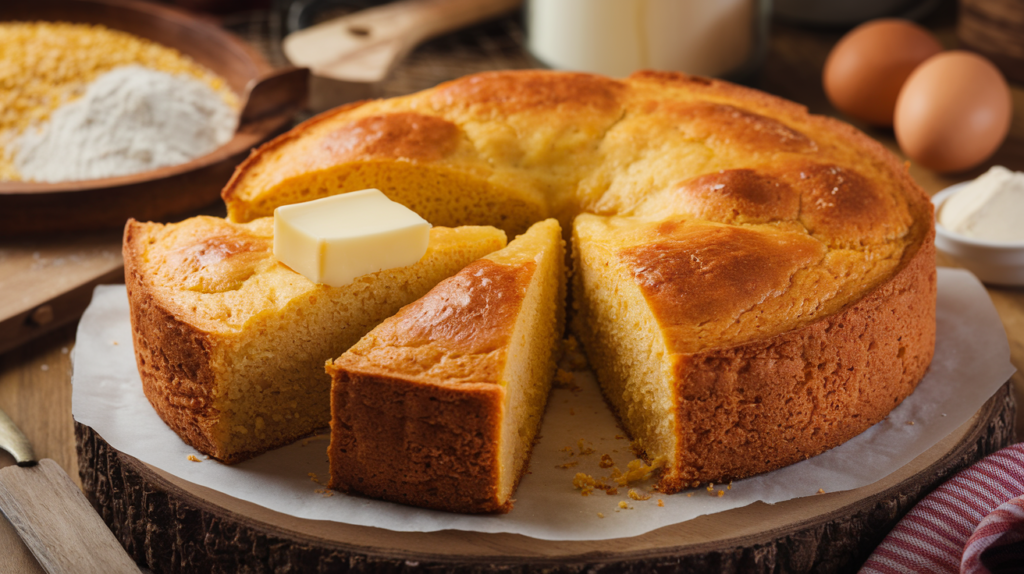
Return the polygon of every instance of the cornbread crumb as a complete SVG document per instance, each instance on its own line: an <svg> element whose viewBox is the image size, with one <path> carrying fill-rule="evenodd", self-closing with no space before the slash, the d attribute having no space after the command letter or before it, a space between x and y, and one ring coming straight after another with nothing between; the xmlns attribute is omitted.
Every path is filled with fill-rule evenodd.
<svg viewBox="0 0 1024 574"><path fill-rule="evenodd" d="M579 463L579 461L571 461L566 463L558 465L555 465L555 468L568 469L577 466Z"/></svg>
<svg viewBox="0 0 1024 574"><path fill-rule="evenodd" d="M629 509L628 503L625 501L620 501L618 504L619 508L624 509Z"/></svg>
<svg viewBox="0 0 1024 574"><path fill-rule="evenodd" d="M660 507L664 507L664 503L662 499L658 499L657 501L657 505Z"/></svg>
<svg viewBox="0 0 1024 574"><path fill-rule="evenodd" d="M575 454L571 446L566 446L559 450L561 451L561 452L568 452L571 456Z"/></svg>
<svg viewBox="0 0 1024 574"><path fill-rule="evenodd" d="M187 457L188 460L194 462L201 462L201 460L193 454L189 454Z"/></svg>
<svg viewBox="0 0 1024 574"><path fill-rule="evenodd" d="M308 475L311 481L318 484L322 484L319 480L316 474L312 472L309 472Z"/></svg>
<svg viewBox="0 0 1024 574"><path fill-rule="evenodd" d="M601 468L609 468L614 466L614 463L612 459L609 454L603 454L600 461L598 465Z"/></svg>
<svg viewBox="0 0 1024 574"><path fill-rule="evenodd" d="M604 489L607 495L617 495L618 493L618 489L614 487L606 486L608 485L602 485L605 487Z"/></svg>
<svg viewBox="0 0 1024 574"><path fill-rule="evenodd" d="M585 370L589 367L586 358L580 350L578 340L571 334L563 343L564 352L563 359L563 363L569 371L580 371Z"/></svg>
<svg viewBox="0 0 1024 574"><path fill-rule="evenodd" d="M825 494L825 493L824 489L819 488L817 492L817 494Z"/></svg>
<svg viewBox="0 0 1024 574"><path fill-rule="evenodd" d="M567 389L574 392L577 392L581 390L579 386L575 382L575 378L573 374L560 368L557 368L553 382L554 388Z"/></svg>
<svg viewBox="0 0 1024 574"><path fill-rule="evenodd" d="M603 519L605 517L603 513L597 512L598 517Z"/></svg>
<svg viewBox="0 0 1024 574"><path fill-rule="evenodd" d="M594 453L595 451L594 449L585 445L584 439L579 439L578 443L578 447L581 455L588 455Z"/></svg>
<svg viewBox="0 0 1024 574"><path fill-rule="evenodd" d="M650 499L652 495L642 495L638 493L635 489L629 489L628 494L629 498L640 501L644 501Z"/></svg>
<svg viewBox="0 0 1024 574"><path fill-rule="evenodd" d="M905 424L909 425L913 425L915 424L914 421L909 421Z"/></svg>
<svg viewBox="0 0 1024 574"><path fill-rule="evenodd" d="M616 482L621 486L627 486L631 483L644 480L650 477L653 472L664 465L664 460L660 459L656 460L652 465L646 465L641 459L636 459L627 464L627 472L616 475L617 468L613 470L613 476Z"/></svg>
<svg viewBox="0 0 1024 574"><path fill-rule="evenodd" d="M597 482L593 477L584 473L577 473L573 480L573 486L581 491L581 496L587 496L591 494L596 486Z"/></svg>

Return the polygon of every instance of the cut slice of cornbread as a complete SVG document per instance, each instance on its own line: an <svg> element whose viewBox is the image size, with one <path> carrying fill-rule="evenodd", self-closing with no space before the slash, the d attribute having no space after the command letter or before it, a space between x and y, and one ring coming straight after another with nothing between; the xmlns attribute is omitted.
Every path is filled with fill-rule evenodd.
<svg viewBox="0 0 1024 574"><path fill-rule="evenodd" d="M365 275L340 288L313 283L274 259L272 251L273 221L270 217L239 225L214 217L198 217L174 224L127 222L124 238L124 259L136 357L145 394L163 420L187 443L210 456L231 464L287 443L328 424L330 378L323 371L323 362L342 353L380 322L477 258L506 246L505 233L490 227L433 228L427 253L416 264Z"/></svg>
<svg viewBox="0 0 1024 574"><path fill-rule="evenodd" d="M679 216L656 220L583 214L577 218L574 233L574 333L582 340L603 392L638 447L654 465L663 467L659 488L668 494L701 483L743 478L809 458L850 439L880 420L913 390L930 363L935 333L933 245L927 242L908 264L891 255L903 246L886 243L861 250L828 249L829 238L783 222L737 226Z"/></svg>
<svg viewBox="0 0 1024 574"><path fill-rule="evenodd" d="M373 330L326 369L332 376L332 435L330 447L331 487L412 505L462 512L508 511L511 507L511 497L523 472L542 417L555 368L555 361L564 323L565 255L560 226L553 218L536 224L505 248L470 265Z"/></svg>

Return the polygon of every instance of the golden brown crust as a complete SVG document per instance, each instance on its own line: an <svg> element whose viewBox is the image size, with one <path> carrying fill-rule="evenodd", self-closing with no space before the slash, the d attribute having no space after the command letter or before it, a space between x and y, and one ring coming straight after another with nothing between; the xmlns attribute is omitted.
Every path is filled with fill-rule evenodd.
<svg viewBox="0 0 1024 574"><path fill-rule="evenodd" d="M497 449L504 388L488 383L464 383L456 385L419 384L413 381L335 369L332 389L331 488L418 506L458 512L484 512L507 511L511 504L499 502L497 487Z"/></svg>
<svg viewBox="0 0 1024 574"><path fill-rule="evenodd" d="M621 107L621 97L626 88L622 82L597 75L580 73L551 73L534 69L511 74L503 72L486 72L465 77L442 84L432 91L429 101L436 107L441 107L470 110L474 115L498 119L516 113L546 113L573 110L584 110L601 114L618 114Z"/></svg>
<svg viewBox="0 0 1024 574"><path fill-rule="evenodd" d="M879 421L913 392L929 365L934 351L936 281L933 236L929 234L906 266L897 275L846 310L799 329L760 341L725 349L714 349L682 357L675 365L677 408L678 464L664 470L658 487L667 494L705 482L721 482L766 472L809 458L848 441Z"/></svg>
<svg viewBox="0 0 1024 574"><path fill-rule="evenodd" d="M657 227L658 239L622 251L619 255L640 287L658 322L666 327L702 325L714 322L738 320L740 314L753 308L766 299L784 293L789 287L797 271L821 260L825 253L824 246L807 236L791 233L774 233L737 227L684 225L680 222L668 221ZM669 332L669 352L685 352L672 344L690 345L689 337L675 337Z"/></svg>
<svg viewBox="0 0 1024 574"><path fill-rule="evenodd" d="M509 345L525 294L536 270L536 263L529 261L516 265L497 264L485 258L469 265L458 274L440 283L424 297L405 307L395 316L377 328L346 355L344 363L362 368L383 368L389 372L425 382L465 382L498 381L503 360L495 354Z"/></svg>
<svg viewBox="0 0 1024 574"><path fill-rule="evenodd" d="M505 393L503 374L511 338L537 264L531 261L516 265L498 264L485 259L474 263L386 321L326 368L332 376L331 488L418 506L458 512L508 512L511 501L502 501L498 487L500 465L498 449Z"/></svg>
<svg viewBox="0 0 1024 574"><path fill-rule="evenodd" d="M162 420L190 446L216 457L219 453L215 441L210 440L211 427L216 423L218 413L214 406L214 377L210 360L211 343L206 333L178 319L159 302L144 270L140 268L154 224L144 224L129 218L124 231L123 252L125 264L125 280L130 306L133 341L137 363L145 394Z"/></svg>
<svg viewBox="0 0 1024 574"><path fill-rule="evenodd" d="M257 169L266 156L284 147L289 143L300 139L305 135L306 131L317 125L329 122L336 117L342 116L367 103L367 101L358 101L341 106L320 114L303 122L294 128L282 134L252 150L249 156L237 166L229 181L222 190L221 196L224 201L230 205L239 194L239 189L252 170Z"/></svg>

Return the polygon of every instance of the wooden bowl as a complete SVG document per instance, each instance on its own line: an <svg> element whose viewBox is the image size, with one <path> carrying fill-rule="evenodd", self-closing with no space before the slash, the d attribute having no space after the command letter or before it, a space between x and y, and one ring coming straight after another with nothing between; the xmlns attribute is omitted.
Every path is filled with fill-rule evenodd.
<svg viewBox="0 0 1024 574"><path fill-rule="evenodd" d="M124 226L128 217L144 220L169 220L193 212L218 200L220 190L248 151L284 128L293 116L295 109L285 109L242 124L232 140L210 153L186 163L125 176L59 183L0 182L0 236L76 231ZM178 50L225 79L232 90L241 97L249 83L273 69L264 58L240 39L219 27L180 10L161 5L127 0L34 0L23 2L0 2L0 21L61 21L102 25L148 39Z"/></svg>

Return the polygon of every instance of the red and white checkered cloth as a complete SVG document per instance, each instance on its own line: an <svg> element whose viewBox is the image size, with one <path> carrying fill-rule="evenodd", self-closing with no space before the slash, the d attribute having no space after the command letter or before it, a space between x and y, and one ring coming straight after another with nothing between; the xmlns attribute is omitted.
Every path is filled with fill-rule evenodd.
<svg viewBox="0 0 1024 574"><path fill-rule="evenodd" d="M917 504L897 525L870 557L861 570L861 574L946 573L982 574L1002 572L1024 572L1024 443L1019 443L997 452L956 475Z"/></svg>

